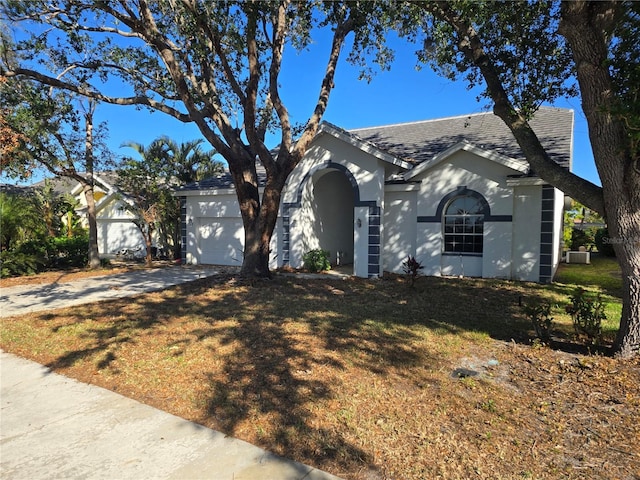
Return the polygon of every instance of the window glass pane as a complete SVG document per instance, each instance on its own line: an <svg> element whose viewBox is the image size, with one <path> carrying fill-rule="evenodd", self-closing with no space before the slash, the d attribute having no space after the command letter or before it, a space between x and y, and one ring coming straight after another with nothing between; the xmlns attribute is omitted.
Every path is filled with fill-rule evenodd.
<svg viewBox="0 0 640 480"><path fill-rule="evenodd" d="M482 253L483 249L483 223L484 219L483 200L468 196L464 197L458 197L451 201L446 208L443 216L444 230L444 251L455 253Z"/></svg>
<svg viewBox="0 0 640 480"><path fill-rule="evenodd" d="M482 253L483 247L483 240L482 236L475 236L474 239L474 252L477 253Z"/></svg>
<svg viewBox="0 0 640 480"><path fill-rule="evenodd" d="M457 215L462 214L465 210L464 205L464 201L467 197L460 197L453 200L449 205L446 210L446 214L451 215Z"/></svg>

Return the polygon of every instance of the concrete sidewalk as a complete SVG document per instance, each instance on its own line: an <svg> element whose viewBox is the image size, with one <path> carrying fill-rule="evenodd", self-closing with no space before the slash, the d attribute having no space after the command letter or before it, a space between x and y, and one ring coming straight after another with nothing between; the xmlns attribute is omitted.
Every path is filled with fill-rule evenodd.
<svg viewBox="0 0 640 480"><path fill-rule="evenodd" d="M90 277L74 281L37 285L26 285L11 287L1 287L0 292L0 317L4 317L32 312L62 308L80 304L130 296L152 291L159 290L175 285L214 275L220 272L214 268L200 267L186 267L175 266L166 268L148 269L109 275Z"/></svg>
<svg viewBox="0 0 640 480"><path fill-rule="evenodd" d="M295 480L338 480L338 478L308 466L281 458L252 445L140 403L99 387L88 385L54 373L41 365L0 351L0 402L0 477L4 480L82 479L146 479Z"/></svg>

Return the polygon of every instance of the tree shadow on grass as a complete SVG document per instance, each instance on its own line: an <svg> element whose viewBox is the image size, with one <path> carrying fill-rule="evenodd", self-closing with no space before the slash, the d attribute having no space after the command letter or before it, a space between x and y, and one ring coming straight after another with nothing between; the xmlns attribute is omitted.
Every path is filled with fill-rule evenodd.
<svg viewBox="0 0 640 480"><path fill-rule="evenodd" d="M436 343L439 335L479 333L498 340L528 342L531 327L521 311L522 296L526 292L528 301L544 299L544 290L517 283L468 279L458 280L422 277L412 289L398 277L377 281L328 279L316 280L278 276L273 280L245 286L235 283L231 277L199 280L158 293L84 307L52 329L52 334L67 326L93 318L116 318L83 330L85 345L67 352L49 364L50 368L64 368L80 361L92 362L98 369L112 368L119 359L118 348L157 335L158 348L165 349L177 358L196 346L207 345L207 356L212 366L198 373L206 385L196 421L217 428L230 435L257 438L261 446L280 454L322 468L339 466L343 471L353 471L374 464L373 454L341 434L341 430L318 426L314 421L314 406L339 399L341 384L330 376L315 375L324 366L340 372L353 366L376 375L412 375L412 369L437 363L440 346L427 344L421 336L428 330ZM167 373L162 382L171 382L171 373Z"/></svg>

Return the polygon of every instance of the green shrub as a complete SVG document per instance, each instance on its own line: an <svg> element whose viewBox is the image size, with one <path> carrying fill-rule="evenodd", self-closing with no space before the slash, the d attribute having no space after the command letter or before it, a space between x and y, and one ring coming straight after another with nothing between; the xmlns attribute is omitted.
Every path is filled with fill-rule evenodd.
<svg viewBox="0 0 640 480"><path fill-rule="evenodd" d="M25 253L15 250L2 251L0 255L0 277L3 278L14 276L31 275L35 274L45 269L47 263L45 259L34 254Z"/></svg>
<svg viewBox="0 0 640 480"><path fill-rule="evenodd" d="M566 311L571 315L576 333L577 335L584 334L592 345L600 342L602 337L602 321L606 320L605 307L601 299L600 293L595 296L591 296L583 289L578 287L570 297L571 303L566 306Z"/></svg>
<svg viewBox="0 0 640 480"><path fill-rule="evenodd" d="M56 268L83 267L87 265L88 261L88 249L89 241L87 236L76 236L72 237L58 237L49 239L52 249L52 267Z"/></svg>
<svg viewBox="0 0 640 480"><path fill-rule="evenodd" d="M551 311L552 305L547 302L543 303L523 306L523 311L529 318L535 331L536 335L542 342L547 343L550 341L551 325L553 318L551 315Z"/></svg>
<svg viewBox="0 0 640 480"><path fill-rule="evenodd" d="M12 251L29 256L34 256L38 258L46 264L48 263L53 251L48 239L45 238L41 239L33 239L25 241L20 244Z"/></svg>
<svg viewBox="0 0 640 480"><path fill-rule="evenodd" d="M615 257L615 252L612 245L609 241L609 236L607 228L601 228L596 231L594 237L594 241L598 252L605 256L611 257Z"/></svg>
<svg viewBox="0 0 640 480"><path fill-rule="evenodd" d="M76 267L83 267L87 265L88 259L88 236L76 236L74 237L60 237L37 240L28 240L19 244L15 249L2 251L2 277L26 275L34 274L48 269Z"/></svg>
<svg viewBox="0 0 640 480"><path fill-rule="evenodd" d="M328 251L320 249L316 249L310 251L303 255L303 264L304 268L311 272L317 272L326 271L331 269L330 262L330 254Z"/></svg>
<svg viewBox="0 0 640 480"><path fill-rule="evenodd" d="M572 230L570 248L570 250L574 251L578 251L581 246L588 247L588 245L593 244L594 240L589 231L580 229L574 227Z"/></svg>

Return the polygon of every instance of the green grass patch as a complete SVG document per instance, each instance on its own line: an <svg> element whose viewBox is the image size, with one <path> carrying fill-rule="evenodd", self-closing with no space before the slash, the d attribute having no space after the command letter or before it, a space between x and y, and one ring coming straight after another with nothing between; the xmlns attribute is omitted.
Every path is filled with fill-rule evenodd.
<svg viewBox="0 0 640 480"><path fill-rule="evenodd" d="M605 305L606 320L602 323L604 339L610 342L613 341L618 329L622 310L622 280L620 268L615 258L593 254L591 258L591 264L561 264L559 268L553 283L550 287L558 306L553 309L554 317L557 326L567 334L572 331L571 317L563 310L568 301L568 297L574 292L576 288L580 287L594 294L600 294Z"/></svg>

